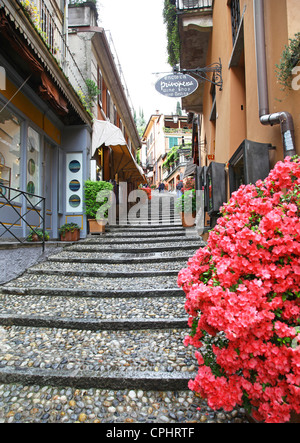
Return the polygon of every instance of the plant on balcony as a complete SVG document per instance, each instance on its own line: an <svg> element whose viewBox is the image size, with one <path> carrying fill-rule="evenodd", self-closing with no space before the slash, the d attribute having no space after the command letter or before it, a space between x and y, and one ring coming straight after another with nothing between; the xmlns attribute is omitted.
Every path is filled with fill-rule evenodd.
<svg viewBox="0 0 300 443"><path fill-rule="evenodd" d="M201 249L189 260L187 269L180 271L177 284L185 290L187 298L185 308L189 315L190 336L186 338L185 344L195 346L199 369L196 379L189 382L189 388L207 399L209 406L216 410L222 408L229 412L238 405L244 407L256 420L276 423L289 421L292 413L300 414L300 235L300 157L295 157L278 162L265 181L258 181L255 185L241 186L224 207L217 225L210 233L207 246Z"/></svg>
<svg viewBox="0 0 300 443"><path fill-rule="evenodd" d="M85 79L86 89L86 93L83 92L82 89L78 89L77 92L78 95L82 104L90 116L93 118L93 105L95 100L99 95L101 91L98 88L94 81L89 79Z"/></svg>
<svg viewBox="0 0 300 443"><path fill-rule="evenodd" d="M85 81L87 90L87 105L89 110L92 111L94 102L101 92L94 81L90 79L86 79Z"/></svg>
<svg viewBox="0 0 300 443"><path fill-rule="evenodd" d="M163 167L164 169L168 169L169 167L174 165L175 162L179 160L179 156L178 149L179 151L179 146L174 146L176 147L173 147L169 153L168 153L166 161L163 163Z"/></svg>
<svg viewBox="0 0 300 443"><path fill-rule="evenodd" d="M47 34L43 31L42 26L42 21L40 16L38 12L38 8L36 7L34 2L29 0L22 0L21 2L21 6L22 6L25 13L33 25L36 30L40 35L42 39L47 46L48 48L48 38Z"/></svg>
<svg viewBox="0 0 300 443"><path fill-rule="evenodd" d="M293 39L290 39L289 45L285 47L279 64L276 64L276 69L277 67L276 73L278 81L283 87L282 91L291 87L292 78L293 70L297 65L300 61L300 33L297 33Z"/></svg>

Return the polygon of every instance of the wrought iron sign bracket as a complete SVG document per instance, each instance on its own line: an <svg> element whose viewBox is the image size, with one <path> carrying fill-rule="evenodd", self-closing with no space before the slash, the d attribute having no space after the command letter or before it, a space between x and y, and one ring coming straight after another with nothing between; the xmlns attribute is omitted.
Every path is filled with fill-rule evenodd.
<svg viewBox="0 0 300 443"><path fill-rule="evenodd" d="M214 85L219 87L220 91L222 91L223 85L222 70L222 66L221 59L219 59L219 62L214 63L207 66L203 68L187 69L179 69L176 65L173 69L173 73L175 74L182 73L180 74L185 74L194 75L198 77L203 81L207 81ZM210 79L209 76L210 73L213 73L213 79Z"/></svg>

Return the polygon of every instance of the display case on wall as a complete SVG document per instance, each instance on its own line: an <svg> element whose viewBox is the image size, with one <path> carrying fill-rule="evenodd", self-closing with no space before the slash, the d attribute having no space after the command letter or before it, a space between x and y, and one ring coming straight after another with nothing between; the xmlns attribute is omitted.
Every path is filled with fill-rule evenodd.
<svg viewBox="0 0 300 443"><path fill-rule="evenodd" d="M229 169L230 191L231 194L236 191L242 185L254 184L259 180L264 180L268 175L270 171L269 151L273 145L254 142L249 140L244 140L232 157L229 162Z"/></svg>
<svg viewBox="0 0 300 443"><path fill-rule="evenodd" d="M207 194L205 191L206 187L206 183L207 175L206 177L207 172L207 168L206 166L200 167L202 166L197 166L196 172L195 183L197 192L198 191L204 191L204 211L206 212L208 211L207 200Z"/></svg>
<svg viewBox="0 0 300 443"><path fill-rule="evenodd" d="M212 162L207 168L206 173L206 186L205 184L206 197L207 213L211 216L217 215L220 211L221 206L227 201L226 185L226 181L225 164L221 163Z"/></svg>

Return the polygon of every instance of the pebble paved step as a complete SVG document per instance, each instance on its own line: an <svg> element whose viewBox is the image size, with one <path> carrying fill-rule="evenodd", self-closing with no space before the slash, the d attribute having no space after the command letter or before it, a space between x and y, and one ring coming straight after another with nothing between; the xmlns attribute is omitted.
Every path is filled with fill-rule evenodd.
<svg viewBox="0 0 300 443"><path fill-rule="evenodd" d="M185 250L189 250L193 247L196 249L204 245L200 242L191 244L191 242L183 242L179 244L170 244L162 246L159 246L147 243L143 244L138 243L124 244L113 244L104 243L100 245L85 245L87 246L79 245L75 245L69 248L68 247L68 251L81 252L97 252L102 251L106 252L107 250L111 253L130 253L128 254L136 253L140 253L142 248L146 249L148 253L157 252L178 251L179 249L183 251Z"/></svg>
<svg viewBox="0 0 300 443"><path fill-rule="evenodd" d="M184 389L189 379L195 375L196 363L193 350L184 348L183 340L187 331L183 329L161 330L98 331L72 330L66 329L14 326L4 328L5 353L1 352L0 371L0 383L49 384L84 387L89 388L93 387L115 389L137 388L144 389L162 389L162 382L165 389Z"/></svg>
<svg viewBox="0 0 300 443"><path fill-rule="evenodd" d="M125 330L186 328L186 314L183 308L184 297L166 297L159 300L148 297L142 299L134 298L112 298L106 299L88 298L88 299L72 297L67 301L61 297L41 296L16 296L0 294L0 326L23 326L88 330Z"/></svg>
<svg viewBox="0 0 300 443"><path fill-rule="evenodd" d="M184 292L180 289L156 289L134 290L114 290L80 289L69 287L70 288L52 287L46 287L42 288L33 286L25 288L20 286L12 286L8 287L2 287L2 294L21 295L19 296L28 295L40 295L38 296L48 295L54 297L60 296L65 297L76 297L91 298L89 297L98 298L117 298L121 297L126 298L136 297L141 298L148 296L154 297L159 297L182 296Z"/></svg>
<svg viewBox="0 0 300 443"><path fill-rule="evenodd" d="M124 263L126 264L112 263L109 264L105 263L101 264L97 263L81 263L77 262L75 267L73 261L61 262L59 266L58 266L56 261L52 260L56 257L52 259L51 258L46 262L44 262L33 267L26 272L29 274L33 273L38 274L52 274L61 273L65 275L85 275L83 274L91 275L95 272L95 276L110 276L110 277L126 275L132 277L136 276L167 275L177 275L179 270L186 267L188 257L181 261L170 260L158 263L141 261L137 263Z"/></svg>
<svg viewBox="0 0 300 443"><path fill-rule="evenodd" d="M146 233L150 231L155 232L163 232L172 230L174 232L185 232L185 228L182 227L182 225L166 224L167 225L157 224L153 224L144 226L138 225L134 225L126 224L128 225L116 226L109 226L108 229L108 233L113 232L131 232L129 231L135 232L140 231ZM190 228L193 229L194 231L194 228Z"/></svg>
<svg viewBox="0 0 300 443"><path fill-rule="evenodd" d="M108 254L102 253L103 254L92 253L72 253L72 258L69 252L65 252L60 254L55 257L51 257L51 261L54 263L68 263L71 261L77 265L79 263L95 264L118 265L123 264L127 265L132 264L138 265L145 264L169 263L171 258L175 264L175 262L187 262L190 257L197 251L194 249L186 251L184 256L182 251L178 251L178 256L173 253L164 254L158 253L123 254Z"/></svg>
<svg viewBox="0 0 300 443"><path fill-rule="evenodd" d="M136 240L136 236L132 238L122 237L113 237L107 238L107 236L101 241L101 245L109 245L130 244L128 245L135 244L147 244L158 243L158 237L139 238L139 241ZM164 237L160 237L159 242L166 243L179 243L186 242L186 243L193 242L195 243L200 242L200 238L195 236L191 237L180 237L172 235L174 236ZM92 239L84 243L85 247L92 245L99 245L99 241L95 240L96 239ZM78 245L74 245L73 250L79 247Z"/></svg>

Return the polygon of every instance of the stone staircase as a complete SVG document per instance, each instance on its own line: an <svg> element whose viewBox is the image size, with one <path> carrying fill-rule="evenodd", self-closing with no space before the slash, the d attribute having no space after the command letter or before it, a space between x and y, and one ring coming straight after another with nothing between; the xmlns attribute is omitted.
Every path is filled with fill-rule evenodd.
<svg viewBox="0 0 300 443"><path fill-rule="evenodd" d="M193 395L188 389L188 381L195 376L197 366L193 348L184 348L183 341L188 331L184 293L177 286L178 271L186 265L188 259L204 243L193 230L185 231L172 211L171 219L165 220L161 215L157 223L147 220L139 220L133 225L110 227L104 236L91 236L85 240L67 247L44 262L29 269L20 277L0 287L0 422L117 421L121 422L146 421L184 422L189 419L201 419ZM89 406L78 408L78 398L89 392ZM68 403L56 401L67 396ZM162 410L162 398L166 403ZM29 405L28 396L34 403ZM127 407L123 406L124 397Z"/></svg>
<svg viewBox="0 0 300 443"><path fill-rule="evenodd" d="M178 272L185 264L194 251L203 244L198 237L185 238L183 228L171 226L111 228L108 234L99 238L93 238L66 248L61 254L51 257L48 261L30 269L21 277L3 286L1 292L0 325L8 327L5 340L6 350L1 354L0 373L0 383L18 383L86 388L163 390L174 390L187 389L188 380L193 377L196 366L192 350L185 349L182 342L187 331L187 318L184 308L184 294L176 285Z"/></svg>

